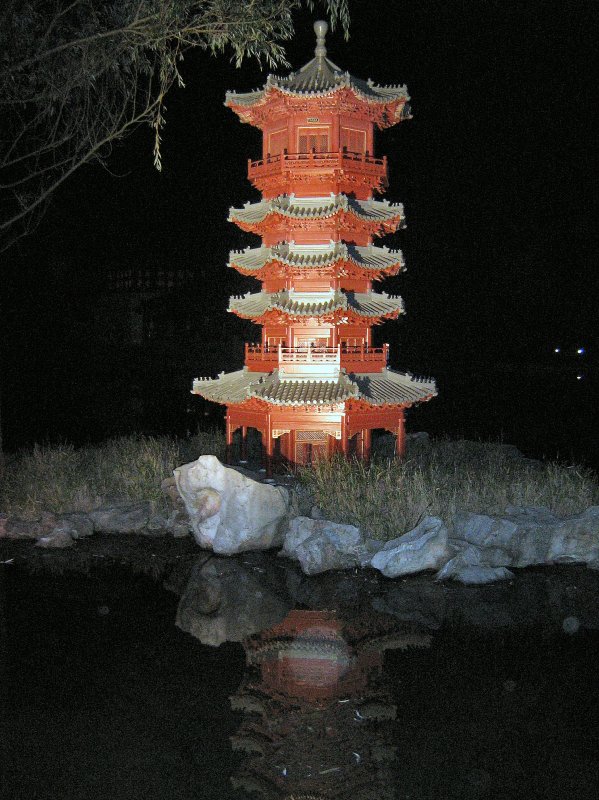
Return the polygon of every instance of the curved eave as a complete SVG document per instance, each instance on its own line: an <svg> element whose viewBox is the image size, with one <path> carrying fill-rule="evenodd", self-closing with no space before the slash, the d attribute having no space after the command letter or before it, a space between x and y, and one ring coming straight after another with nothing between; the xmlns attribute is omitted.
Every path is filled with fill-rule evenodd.
<svg viewBox="0 0 599 800"><path fill-rule="evenodd" d="M261 403L289 407L303 407L332 405L349 401L359 407L370 408L406 408L429 400L438 395L434 379L415 377L409 373L402 373L386 369L379 373L346 373L342 370L336 380L280 380L278 370L268 373L249 372L245 369L226 374L222 373L215 379L195 379L193 387L193 393L220 404L237 405Z"/></svg>
<svg viewBox="0 0 599 800"><path fill-rule="evenodd" d="M383 200L369 200L365 201L351 200L344 195L340 195L324 198L318 204L303 202L299 199L288 198L284 195L271 200L261 201L252 204L247 203L242 209L230 208L228 220L236 224L244 230L252 232L260 232L269 218L278 217L279 224L294 221L303 222L307 220L318 221L328 219L340 214L349 214L373 231L383 229L389 232L397 230L404 222L404 209L402 204L392 204Z"/></svg>
<svg viewBox="0 0 599 800"><path fill-rule="evenodd" d="M410 99L405 86L382 87L355 80L347 82L341 82L325 88L303 89L295 89L280 83L271 83L260 89L245 93L227 92L224 105L237 114L242 121L251 124L258 124L269 106L275 106L278 101L304 103L311 100L317 101L332 98L335 94L350 93L356 102L363 104L367 113L375 112L377 124L381 127L389 127L411 117L408 103Z"/></svg>
<svg viewBox="0 0 599 800"><path fill-rule="evenodd" d="M348 376L359 388L359 399L368 406L385 407L409 407L415 404L428 401L437 395L437 389L434 379L416 377L409 373L401 373L387 368L378 373L353 373Z"/></svg>
<svg viewBox="0 0 599 800"><path fill-rule="evenodd" d="M231 298L228 310L242 318L251 320L258 324L272 323L276 319L295 320L313 318L329 322L358 321L370 320L372 324L377 324L386 319L393 319L405 312L402 297L375 293L338 293L328 301L311 303L303 301L295 301L292 297L261 292L260 293Z"/></svg>
<svg viewBox="0 0 599 800"><path fill-rule="evenodd" d="M358 386L349 379L345 373L341 372L336 380L309 380L299 381L293 380L281 381L277 369L270 373L251 373L245 369L231 373L222 373L215 379L195 379L193 387L193 393L220 404L235 405L262 403L270 405L300 407L331 406L359 396Z"/></svg>
<svg viewBox="0 0 599 800"><path fill-rule="evenodd" d="M336 246L329 252L306 256L291 251L286 255L274 248L263 247L230 252L228 266L243 274L261 278L269 273L279 275L330 270L334 275L357 274L372 277L385 274L394 275L403 270L405 266L402 253L398 250L392 251L385 247L350 247L344 244L340 247Z"/></svg>
<svg viewBox="0 0 599 800"><path fill-rule="evenodd" d="M214 402L221 403L241 403L250 398L252 385L267 377L268 373L250 372L245 367L241 370L230 373L221 372L216 379L196 378L193 383L192 393Z"/></svg>
<svg viewBox="0 0 599 800"><path fill-rule="evenodd" d="M258 385L252 388L252 396L274 405L299 407L328 405L340 403L358 396L358 388L344 373L340 373L338 379L330 381L324 380L280 381L277 369Z"/></svg>

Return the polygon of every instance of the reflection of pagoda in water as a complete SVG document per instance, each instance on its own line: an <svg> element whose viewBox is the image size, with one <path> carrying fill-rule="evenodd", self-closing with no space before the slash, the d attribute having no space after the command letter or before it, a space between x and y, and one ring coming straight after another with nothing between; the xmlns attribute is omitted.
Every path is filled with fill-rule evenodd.
<svg viewBox="0 0 599 800"><path fill-rule="evenodd" d="M270 799L387 798L393 797L394 727L396 709L382 670L385 650L428 646L431 635L398 630L398 621L380 615L344 622L334 612L294 610L281 623L244 641L248 669L241 686L231 699L232 708L245 712L242 724L231 740L234 748L249 755L232 779L234 785Z"/></svg>

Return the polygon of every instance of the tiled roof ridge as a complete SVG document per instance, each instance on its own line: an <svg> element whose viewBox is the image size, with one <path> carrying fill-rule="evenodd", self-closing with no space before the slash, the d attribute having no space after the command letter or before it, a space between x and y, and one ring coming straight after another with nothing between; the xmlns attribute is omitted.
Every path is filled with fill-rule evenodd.
<svg viewBox="0 0 599 800"><path fill-rule="evenodd" d="M424 402L437 395L437 389L434 379L414 376L411 372L403 373L386 368L377 373L348 373L342 368L337 378L312 378L301 381L280 380L278 368L269 373L251 373L245 369L226 374L222 372L214 379L195 379L193 391L217 402L240 402L254 397L277 405L316 405L353 399L362 400L371 405L387 405L408 407L415 403ZM201 386L205 391L197 391Z"/></svg>
<svg viewBox="0 0 599 800"><path fill-rule="evenodd" d="M404 313L404 304L400 295L390 295L385 292L375 292L359 293L337 290L329 300L312 302L304 300L296 300L286 291L270 293L262 291L256 293L248 292L243 295L234 295L230 298L229 311L243 311L244 301L253 300L254 307L246 308L245 313L252 317L258 317L270 310L278 310L284 313L302 316L311 316L324 314L342 309L350 309L359 316L368 317L376 317L390 313ZM376 308L376 303L382 301L388 301L391 306L395 304L396 308ZM368 309L363 307L370 304L375 306Z"/></svg>
<svg viewBox="0 0 599 800"><path fill-rule="evenodd" d="M372 244L365 246L350 245L344 242L333 242L330 250L313 253L293 251L293 243L282 243L268 247L263 245L257 248L248 247L244 249L231 251L229 255L229 266L245 257L252 257L257 260L258 268L271 260L292 266L321 266L330 265L342 260L351 261L359 267L376 269L381 267L375 264L371 266L368 262L368 256L383 258L388 261L388 265L399 263L405 268L402 250L396 249L391 249L385 246L376 246Z"/></svg>
<svg viewBox="0 0 599 800"><path fill-rule="evenodd" d="M393 84L383 85L376 83L370 79L364 80L351 75L347 70L343 71L327 58L314 58L304 66L286 76L281 76L271 73L267 77L264 86L246 92L226 91L225 106L234 105L250 106L261 102L271 90L279 91L284 94L290 96L319 98L329 96L343 89L348 89L361 99L371 104L382 104L401 99L410 100L405 84Z"/></svg>
<svg viewBox="0 0 599 800"><path fill-rule="evenodd" d="M346 194L331 195L320 198L323 202L319 205L302 207L301 200L304 198L297 198L293 195L280 195L274 198L253 203L247 201L242 209L230 207L228 221L234 221L234 216L239 216L250 211L264 212L258 221L262 221L267 215L273 213L296 218L320 218L331 216L341 210L350 212L360 218L368 218L368 210L391 212L390 217L404 215L404 208L402 203L391 203L386 199L377 200L373 199L359 200L348 198Z"/></svg>

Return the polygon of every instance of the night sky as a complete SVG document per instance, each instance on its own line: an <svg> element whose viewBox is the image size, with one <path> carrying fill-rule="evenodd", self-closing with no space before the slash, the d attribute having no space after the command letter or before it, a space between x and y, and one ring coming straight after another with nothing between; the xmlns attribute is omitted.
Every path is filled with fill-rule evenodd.
<svg viewBox="0 0 599 800"><path fill-rule="evenodd" d="M408 271L381 287L404 297L408 316L384 327L378 338L393 343L392 366L422 374L435 374L450 387L444 413L449 433L448 409L458 409L463 397L496 420L486 431L483 422L473 432L483 435L511 429L498 421L507 402L510 415L518 413L518 394L512 386L536 385L530 405L547 403L556 417L546 422L552 429L574 409L581 414L582 437L588 439L593 429L597 356L597 179L593 169L596 148L594 59L597 0L554 2L510 0L410 0L366 3L352 2L351 38L346 43L339 32L327 36L328 58L353 74L382 84L407 83L414 119L378 134L377 156L388 155L390 168L388 199L405 204L408 228L381 243L403 249ZM4 395L5 439L16 446L29 438L25 429L66 436L70 430L52 417L52 403L18 416L26 397L73 391L76 374L93 383L93 342L83 345L86 315L107 270L141 264L193 269L207 290L198 294L198 317L212 316L217 340L225 327L243 338L243 324L224 312L229 294L258 289L256 283L225 268L229 250L258 243L226 221L229 208L260 197L246 180L247 158L260 156L260 135L223 106L226 89L247 90L262 85L267 74L250 61L239 71L225 58L194 53L182 65L187 86L167 100L167 122L163 136L163 173L152 168L152 132L146 127L116 146L109 162L110 173L96 166L85 167L58 192L39 230L2 255L4 310ZM313 57L313 14L297 17L297 37L288 47L289 60L296 69ZM535 379L540 369L556 367L553 347L561 345L565 371L579 370L574 348L584 345L584 381ZM216 373L224 366L222 352L201 355L190 375ZM440 397L437 411L423 410L422 426L443 427ZM501 400L476 394L498 375ZM84 421L87 407L78 400L69 411ZM177 348L184 353L190 346L183 331Z"/></svg>

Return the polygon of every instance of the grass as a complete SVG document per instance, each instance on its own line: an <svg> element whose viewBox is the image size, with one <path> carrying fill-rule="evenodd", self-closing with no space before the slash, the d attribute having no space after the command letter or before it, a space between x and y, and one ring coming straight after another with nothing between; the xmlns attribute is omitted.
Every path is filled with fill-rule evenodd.
<svg viewBox="0 0 599 800"><path fill-rule="evenodd" d="M566 515L580 512L590 505L599 504L599 486L592 472L576 466L567 466L552 462L533 462L519 457L514 448L499 444L464 441L441 440L429 443L412 443L408 448L405 459L400 461L382 457L375 457L370 465L336 458L329 462L319 462L313 469L300 471L301 480L311 492L326 517L335 521L354 524L370 536L386 540L394 538L411 529L426 515L438 516L448 523L458 510L485 513L502 513L507 505L547 506L558 515Z"/></svg>
<svg viewBox="0 0 599 800"><path fill-rule="evenodd" d="M409 442L405 460L389 459L381 449L370 465L338 458L298 472L301 481L329 519L354 524L375 538L391 539L414 527L424 515L436 515L449 522L457 510L492 513L502 512L507 505L544 505L559 515L573 514L599 502L599 487L592 473L580 467L527 461L508 445L465 441L440 440L433 442ZM159 484L177 466L206 453L224 457L224 435L219 432L200 432L190 439L182 441L167 437L126 437L110 440L98 446L77 449L70 445L37 447L16 455L7 466L0 488L0 510L27 519L39 518L41 512L88 511L111 499L150 500L157 512L167 508Z"/></svg>
<svg viewBox="0 0 599 800"><path fill-rule="evenodd" d="M71 445L47 446L36 445L33 449L20 452L8 462L0 487L0 510L27 519L37 519L44 510L60 513L71 511L88 511L111 499L149 500L156 511L166 510L165 499L160 488L161 481L171 475L176 466L208 453L222 456L224 449L224 437L216 432L201 432L189 440L179 441L169 437L155 437L135 436L116 438L96 446L77 448Z"/></svg>

